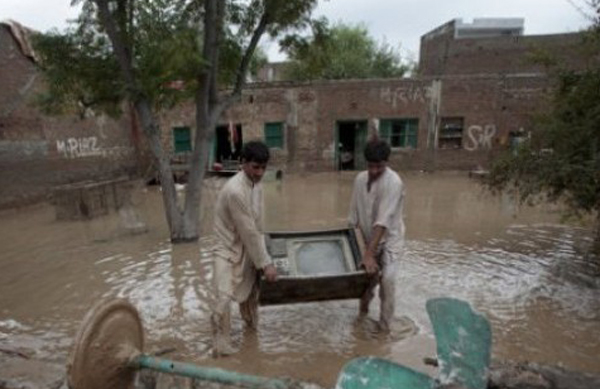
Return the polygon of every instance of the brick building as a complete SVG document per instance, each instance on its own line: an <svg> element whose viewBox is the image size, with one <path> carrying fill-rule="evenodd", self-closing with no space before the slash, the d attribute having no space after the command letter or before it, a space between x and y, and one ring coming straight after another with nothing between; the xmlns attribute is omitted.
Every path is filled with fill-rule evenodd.
<svg viewBox="0 0 600 389"><path fill-rule="evenodd" d="M0 206L8 206L46 197L50 188L64 183L109 179L130 174L136 171L137 165L131 122L127 117L117 121L101 116L82 117L76 114L58 117L45 115L35 106L34 101L37 95L45 87L28 38L30 31L16 23L8 21L0 23L0 126Z"/></svg>
<svg viewBox="0 0 600 389"><path fill-rule="evenodd" d="M576 33L523 36L523 19L510 18L506 19L489 19L476 19L471 23L464 23L459 19L452 20L421 36L419 70L420 75L446 75L507 74L542 74L546 71L542 65L531 60L535 55L549 54L561 61L561 66L576 68L580 66L580 48L581 34Z"/></svg>
<svg viewBox="0 0 600 389"><path fill-rule="evenodd" d="M272 148L277 168L295 171L316 171L340 169L359 169L364 167L361 150L369 135L375 132L389 140L393 148L391 162L396 169L473 169L486 167L493 158L531 130L532 118L536 111L545 105L551 85L544 68L532 61L532 56L544 52L557 56L563 66L578 67L580 58L577 51L580 33L538 36L523 36L523 19L477 19L468 24L456 19L422 36L418 76L402 79L319 81L306 83L280 82L251 83L243 92L242 101L225 113L216 137L213 160L220 161L234 156L235 145L230 145L232 136L238 140L264 139ZM192 124L192 115L176 114L177 122L173 123L167 118L162 122L165 128L176 128L180 132Z"/></svg>
<svg viewBox="0 0 600 389"><path fill-rule="evenodd" d="M252 139L263 139L272 147L275 167L290 171L317 171L364 168L361 148L371 134L377 133L393 145L391 161L395 169L473 169L488 166L493 158L530 130L534 113L545 104L551 85L544 68L530 60L531 55L544 51L556 56L565 67L578 68L581 58L577 51L581 33L535 36L523 36L523 19L479 19L467 24L457 18L422 36L418 75L410 78L303 82L275 81L250 83L243 91L241 101L225 113L216 132L210 161L225 162L236 158L243 142ZM0 24L0 134L0 205L18 198L21 192L44 195L49 187L72 182L109 179L136 171L140 134L129 114L118 120L94 115L53 117L42 114L32 103L35 95L45 87L33 53L27 42L25 29L13 22ZM160 116L165 144L175 159L190 152L195 121L194 107L189 103ZM263 74L265 79L279 79L283 64L275 64L272 71Z"/></svg>

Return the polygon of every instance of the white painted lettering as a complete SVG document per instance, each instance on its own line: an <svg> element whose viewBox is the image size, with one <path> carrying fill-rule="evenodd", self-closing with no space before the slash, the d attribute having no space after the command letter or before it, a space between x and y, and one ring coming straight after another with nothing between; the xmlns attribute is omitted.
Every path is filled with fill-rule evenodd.
<svg viewBox="0 0 600 389"><path fill-rule="evenodd" d="M66 158L75 158L95 156L103 156L103 151L97 144L97 137L93 137L77 138L69 138L65 140L57 140L56 144L57 146L57 152L61 154Z"/></svg>
<svg viewBox="0 0 600 389"><path fill-rule="evenodd" d="M79 143L76 138L69 138L67 141L69 153L70 158L75 158L80 156L79 151Z"/></svg>
<svg viewBox="0 0 600 389"><path fill-rule="evenodd" d="M91 151L93 155L100 155L102 154L101 150L97 147L97 137L92 137L88 139L90 139L91 147Z"/></svg>
<svg viewBox="0 0 600 389"><path fill-rule="evenodd" d="M496 133L496 129L495 125L491 124L489 124L485 126L484 131L481 135L480 138L480 143L483 148L491 149L492 147L492 140L494 136Z"/></svg>
<svg viewBox="0 0 600 389"><path fill-rule="evenodd" d="M62 154L64 157L68 157L67 152L65 141L58 140L56 141L57 153L58 153Z"/></svg>
<svg viewBox="0 0 600 389"><path fill-rule="evenodd" d="M464 148L469 151L473 151L482 148L492 149L492 140L496 133L496 126L493 124L488 124L483 127L480 125L472 125L468 128L467 133L470 142L466 142Z"/></svg>
<svg viewBox="0 0 600 389"><path fill-rule="evenodd" d="M80 148L79 146L80 154L80 156L88 156L90 152L90 149L89 144L90 146L89 138L80 138L79 141Z"/></svg>
<svg viewBox="0 0 600 389"><path fill-rule="evenodd" d="M399 102L403 104L407 104L411 102L425 102L425 97L428 96L428 91L426 87L410 85L405 87L398 87L394 89L389 87L385 87L380 89L380 97L383 102L390 104L395 108Z"/></svg>

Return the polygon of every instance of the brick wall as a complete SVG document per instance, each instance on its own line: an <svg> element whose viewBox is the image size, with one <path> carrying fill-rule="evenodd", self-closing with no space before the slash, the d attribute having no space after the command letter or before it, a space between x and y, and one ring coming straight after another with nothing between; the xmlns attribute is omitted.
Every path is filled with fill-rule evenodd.
<svg viewBox="0 0 600 389"><path fill-rule="evenodd" d="M511 134L530 132L534 113L545 104L551 84L543 69L527 60L532 49L546 49L561 56L565 66L579 67L577 48L580 34L454 39L451 22L422 37L420 76L408 79L325 81L306 83L275 82L250 84L243 92L241 100L222 116L219 125L241 125L243 140L264 139L265 123L283 122L284 148L272 150L274 167L286 170L309 171L332 170L338 168L336 134L339 123L365 123L371 133L383 119L414 119L418 121L416 148L393 148L391 164L398 169L471 169L487 166L492 159L509 146ZM43 87L40 75L31 59L23 55L8 31L3 26L0 30L0 81L5 88L0 95L0 162L3 166L0 181L40 187L85 179L102 179L133 170L135 166L135 148L141 141L127 118L116 121L101 117L81 119L77 117L50 118L41 114L30 104L36 91ZM195 106L190 102L159 116L164 145L173 154L172 128L186 126L195 132ZM463 133L449 144L444 125L460 121Z"/></svg>
<svg viewBox="0 0 600 389"><path fill-rule="evenodd" d="M66 183L87 180L98 180L136 173L136 154L131 135L131 122L126 116L118 121L102 116L81 118L77 115L57 116L46 116L34 104L35 97L44 87L42 76L33 60L24 55L7 26L0 24L0 100L0 207L18 204L45 197L49 188Z"/></svg>
<svg viewBox="0 0 600 389"><path fill-rule="evenodd" d="M444 29L422 36L420 47L419 74L425 76L459 74L498 74L541 73L545 72L543 65L534 62L533 57L539 52L550 53L563 66L569 68L577 68L581 66L581 53L578 45L583 38L582 34L576 33L529 36L503 36L483 38L467 38L455 39L452 24L447 24Z"/></svg>
<svg viewBox="0 0 600 389"><path fill-rule="evenodd" d="M370 134L379 119L418 119L417 148L393 148L391 160L393 166L399 169L474 169L487 166L492 158L509 146L511 132L530 131L533 113L542 105L549 86L548 78L538 75L505 75L465 76L456 75L436 78L430 77L388 80L325 81L309 83L275 83L253 84L244 90L241 101L223 115L222 124L230 122L241 124L244 141L264 138L264 125L268 122L284 122L284 149L272 149L274 167L292 171L321 171L337 169L335 148L336 126L339 122L355 121L367 123ZM460 117L463 121L461 147L454 149L442 149L438 143L440 120L447 117ZM164 123L165 128L181 125L193 126L193 108L191 104L170 113ZM435 82L440 88L439 98L435 98L433 90ZM173 141L166 139L165 143L168 147Z"/></svg>
<svg viewBox="0 0 600 389"><path fill-rule="evenodd" d="M580 68L583 63L577 46L583 36L577 33L539 36L505 36L454 39L454 20L424 35L421 40L420 76L408 79L325 81L305 83L277 82L251 84L243 91L241 101L223 115L220 125L241 124L244 141L263 138L265 122L284 122L284 148L272 150L274 166L281 169L303 171L319 171L337 169L336 128L343 122L366 123L372 133L377 123L387 119L418 119L417 148L393 148L391 162L395 167L403 169L467 169L486 168L491 160L511 146L511 136L527 134L532 128L534 114L547 105L551 85L545 69L531 61L533 53L544 51L556 56L563 67ZM183 125L194 128L194 108L189 104L165 115L162 125L165 130L165 146L172 149L171 128ZM461 122L462 135L449 141L448 124Z"/></svg>

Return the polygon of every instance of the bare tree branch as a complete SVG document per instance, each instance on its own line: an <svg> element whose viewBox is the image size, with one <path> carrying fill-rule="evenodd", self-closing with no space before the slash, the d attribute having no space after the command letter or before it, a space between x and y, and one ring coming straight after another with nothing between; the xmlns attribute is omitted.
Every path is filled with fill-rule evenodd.
<svg viewBox="0 0 600 389"><path fill-rule="evenodd" d="M124 43L116 26L109 9L107 0L94 0L94 1L98 7L100 19L113 45L114 51L123 73L127 87L135 95L134 99L136 101L140 92L137 85L131 61L131 55L130 50Z"/></svg>
<svg viewBox="0 0 600 389"><path fill-rule="evenodd" d="M567 0L568 3L572 6L586 19L591 22L595 21L596 16L592 15L585 11L582 6L578 5L574 0ZM594 8L595 7L594 2L596 1L592 0L588 0L584 2L588 5L588 7Z"/></svg>
<svg viewBox="0 0 600 389"><path fill-rule="evenodd" d="M256 48L269 23L270 15L267 9L265 8L258 24L252 35L251 39L245 51L241 62L237 72L236 79L232 92L224 101L224 106L227 107L231 105L239 96L244 85L247 72Z"/></svg>
<svg viewBox="0 0 600 389"><path fill-rule="evenodd" d="M225 13L225 2L221 1L217 1L216 15L215 25L216 37L214 41L213 52L213 60L210 75L210 90L209 105L214 108L218 103L218 90L217 79L218 73L220 48L223 32L223 24Z"/></svg>

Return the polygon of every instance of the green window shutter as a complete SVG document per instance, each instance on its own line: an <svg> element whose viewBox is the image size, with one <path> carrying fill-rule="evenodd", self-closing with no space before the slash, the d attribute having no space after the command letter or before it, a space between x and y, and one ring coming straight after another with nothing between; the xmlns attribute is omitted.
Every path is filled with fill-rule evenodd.
<svg viewBox="0 0 600 389"><path fill-rule="evenodd" d="M284 144L283 123L278 122L276 123L265 123L264 132L265 141L266 145L270 148L283 148Z"/></svg>
<svg viewBox="0 0 600 389"><path fill-rule="evenodd" d="M390 143L392 124L392 120L387 120L383 119L385 120L380 120L379 127L379 135L381 139L386 141L386 142Z"/></svg>
<svg viewBox="0 0 600 389"><path fill-rule="evenodd" d="M411 119L407 121L407 141L406 145L407 147L411 147L415 149L417 148L418 124L418 119Z"/></svg>
<svg viewBox="0 0 600 389"><path fill-rule="evenodd" d="M175 153L186 152L192 150L191 143L191 135L189 127L174 127L173 130L173 136Z"/></svg>
<svg viewBox="0 0 600 389"><path fill-rule="evenodd" d="M387 141L391 147L411 147L416 149L417 145L418 123L418 119L386 119L384 120L380 120L379 134L381 139Z"/></svg>
<svg viewBox="0 0 600 389"><path fill-rule="evenodd" d="M403 147L407 147L407 139L408 129L407 122L404 120L400 120L397 124L397 125L399 129L397 132L397 139L394 145L392 146Z"/></svg>

